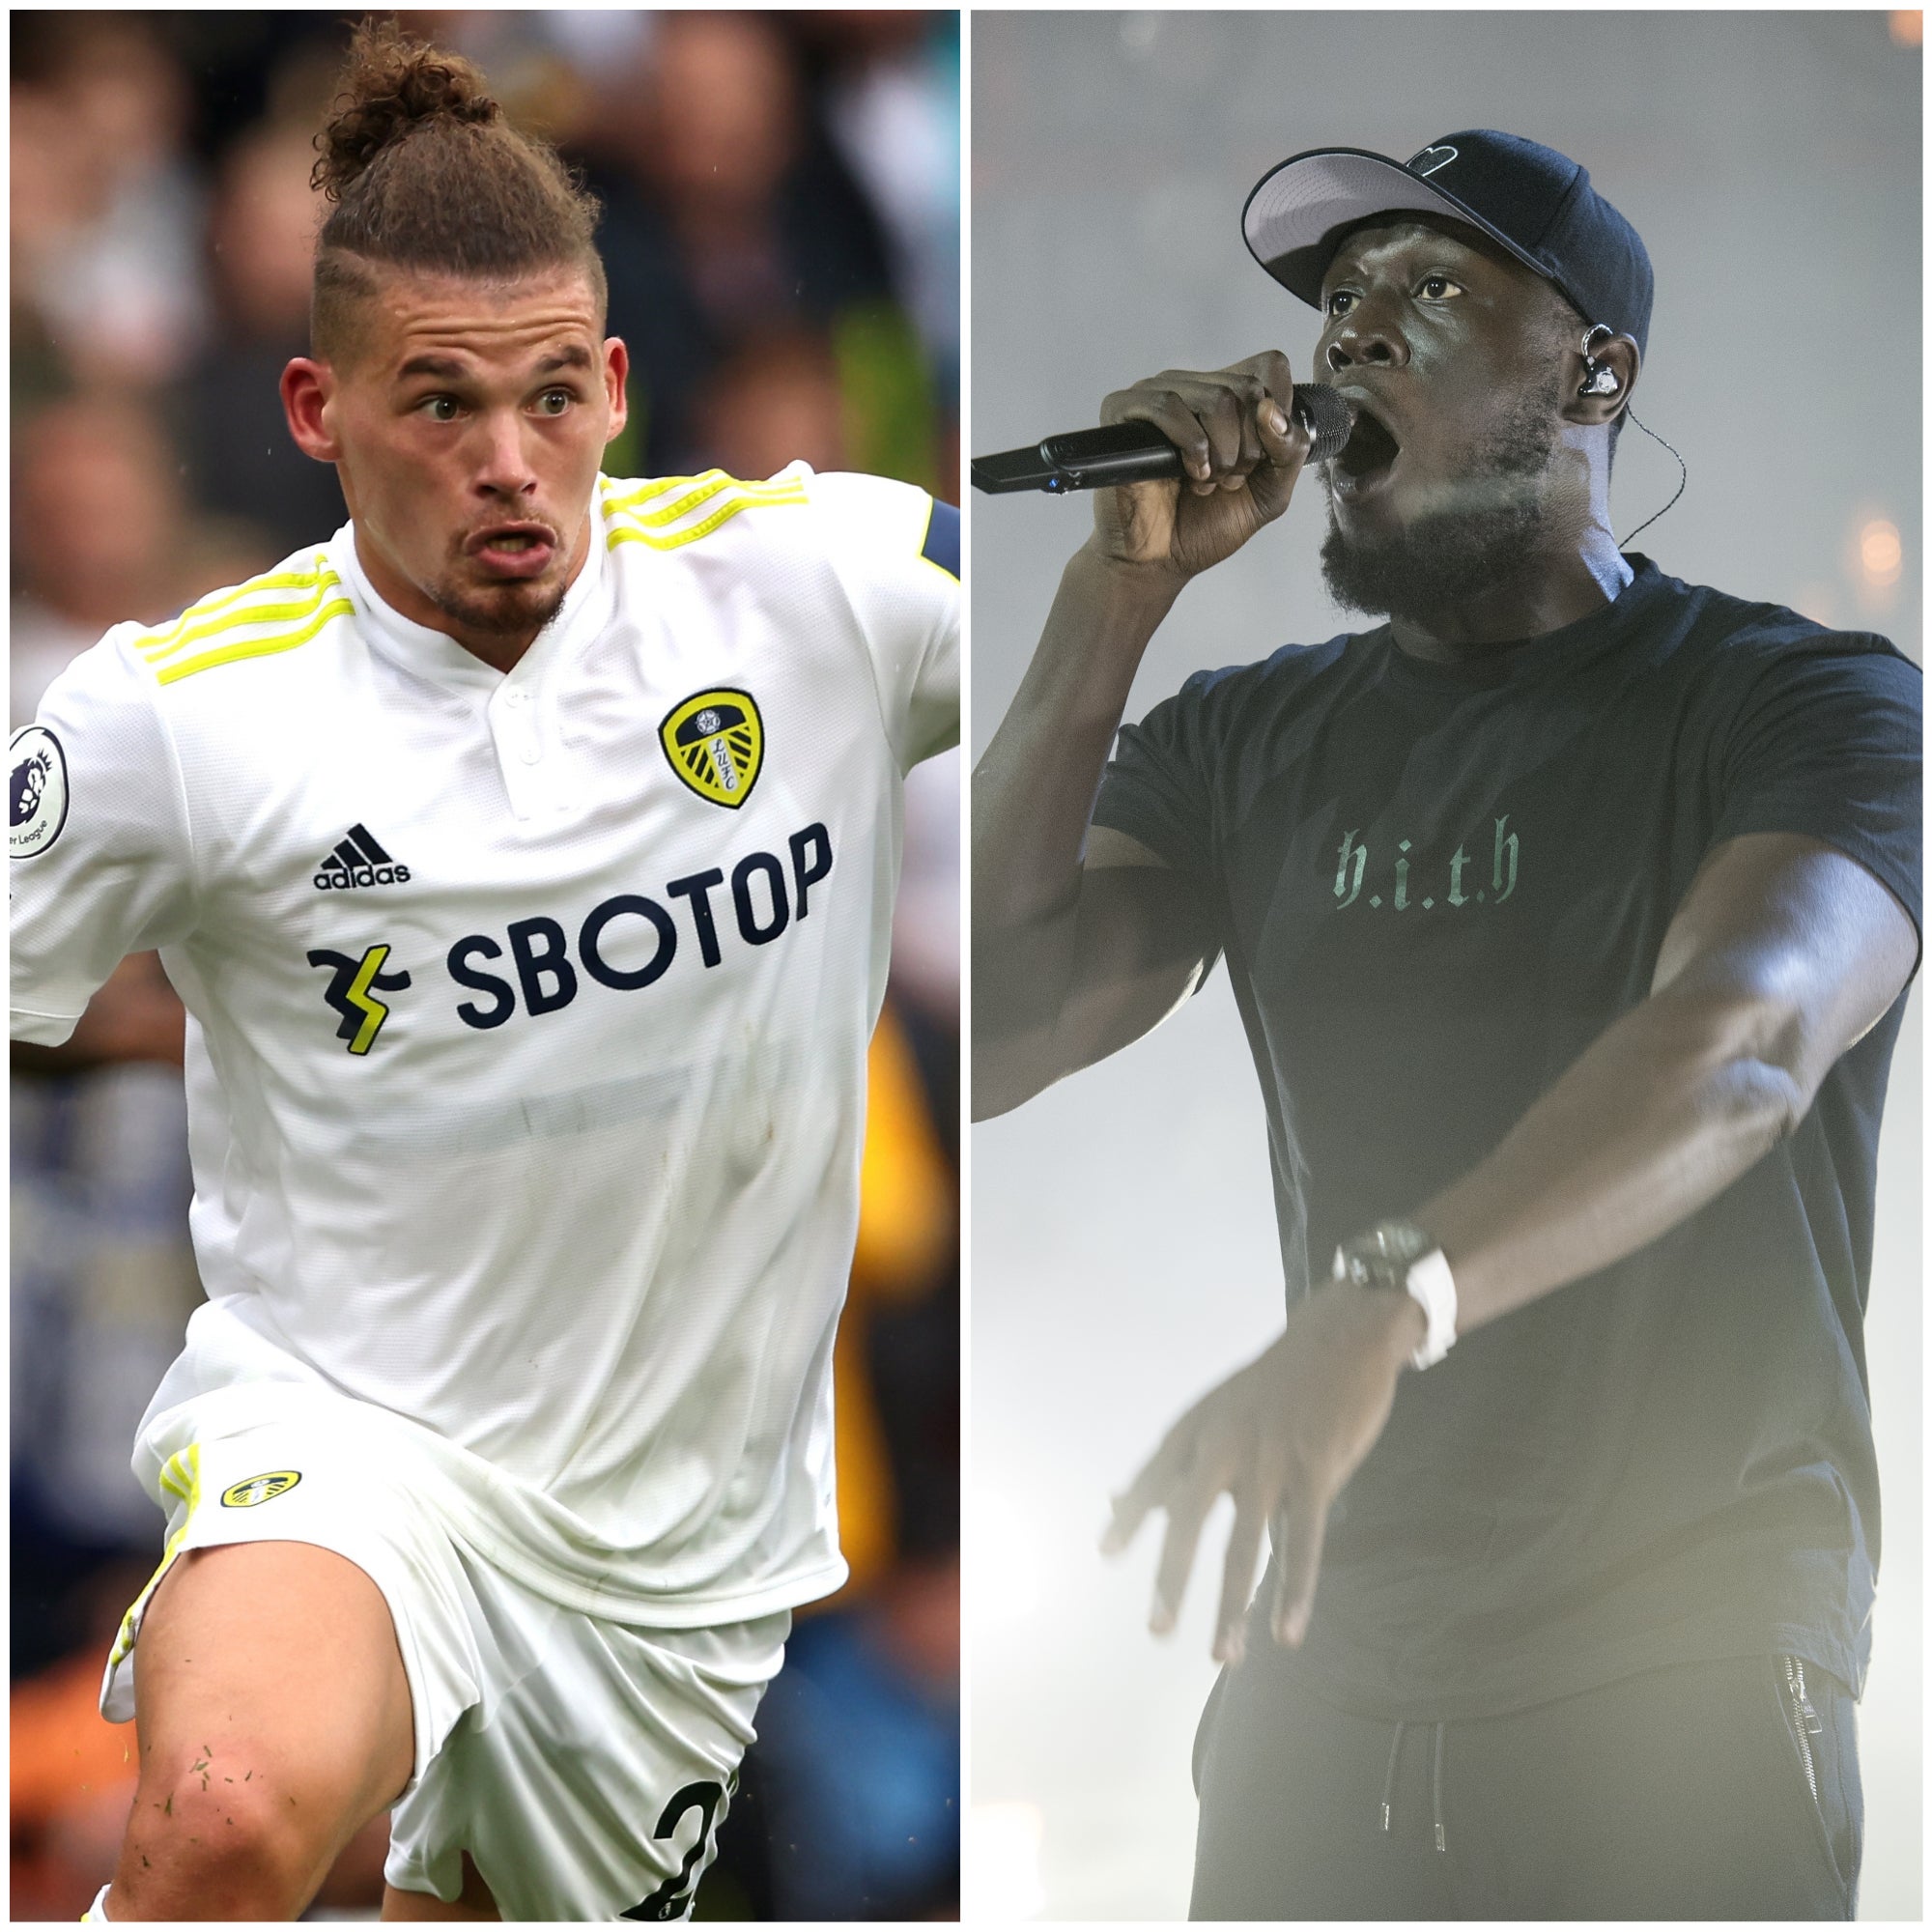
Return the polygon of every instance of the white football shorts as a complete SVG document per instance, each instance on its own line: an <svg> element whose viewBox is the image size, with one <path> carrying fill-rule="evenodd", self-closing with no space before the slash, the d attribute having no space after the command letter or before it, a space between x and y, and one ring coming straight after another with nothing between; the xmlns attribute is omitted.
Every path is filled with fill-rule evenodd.
<svg viewBox="0 0 1932 1932"><path fill-rule="evenodd" d="M788 1610L727 1627L660 1630L604 1621L554 1604L456 1541L435 1504L439 1476L391 1431L366 1427L367 1406L342 1398L338 1419L307 1392L283 1418L262 1421L259 1391L218 1390L154 1419L170 1514L164 1560L125 1620L102 1684L101 1711L116 1722L133 1716L133 1662L141 1615L161 1576L183 1550L247 1541L297 1541L329 1548L359 1566L383 1592L394 1620L414 1714L414 1775L392 1811L387 1882L453 1903L461 1893L461 1854L467 1849L506 1920L663 1920L688 1918L698 1879L712 1859L759 1699L782 1662Z"/></svg>

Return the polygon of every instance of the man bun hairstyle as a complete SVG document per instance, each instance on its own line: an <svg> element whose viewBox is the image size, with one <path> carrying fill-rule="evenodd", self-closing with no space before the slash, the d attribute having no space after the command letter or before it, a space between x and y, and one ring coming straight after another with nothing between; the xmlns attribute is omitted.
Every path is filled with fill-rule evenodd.
<svg viewBox="0 0 1932 1932"><path fill-rule="evenodd" d="M311 315L312 351L318 357L340 360L355 351L364 304L380 294L384 272L431 274L500 283L556 270L581 270L590 283L602 319L608 289L594 239L600 204L576 179L548 142L513 128L477 68L462 57L412 41L387 17L368 16L355 29L332 116L314 143L320 155L310 180L331 207L318 236Z"/></svg>

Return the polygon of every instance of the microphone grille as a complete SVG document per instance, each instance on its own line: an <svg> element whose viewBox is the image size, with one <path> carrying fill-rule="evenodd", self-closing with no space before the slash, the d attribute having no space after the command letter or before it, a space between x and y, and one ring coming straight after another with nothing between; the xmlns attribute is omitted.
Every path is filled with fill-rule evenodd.
<svg viewBox="0 0 1932 1932"><path fill-rule="evenodd" d="M1293 393L1293 410L1310 431L1313 440L1310 463L1330 461L1346 446L1352 432L1354 413L1350 405L1329 385L1318 384L1296 384Z"/></svg>

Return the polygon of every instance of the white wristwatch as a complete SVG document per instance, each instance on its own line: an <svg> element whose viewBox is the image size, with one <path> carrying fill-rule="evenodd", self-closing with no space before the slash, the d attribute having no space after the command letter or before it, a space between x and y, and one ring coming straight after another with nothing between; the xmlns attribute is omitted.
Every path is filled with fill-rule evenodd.
<svg viewBox="0 0 1932 1932"><path fill-rule="evenodd" d="M1366 1288L1398 1289L1407 1293L1423 1310L1427 1323L1426 1337L1410 1357L1411 1366L1425 1370L1442 1359L1456 1340L1457 1301L1454 1278L1442 1249L1416 1225L1403 1220L1390 1220L1338 1246L1331 1276Z"/></svg>

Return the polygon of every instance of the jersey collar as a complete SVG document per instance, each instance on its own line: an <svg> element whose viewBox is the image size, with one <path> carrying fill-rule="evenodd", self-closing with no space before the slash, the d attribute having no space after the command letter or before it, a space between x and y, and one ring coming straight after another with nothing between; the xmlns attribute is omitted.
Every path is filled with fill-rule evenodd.
<svg viewBox="0 0 1932 1932"><path fill-rule="evenodd" d="M328 559L355 605L358 622L374 646L410 669L444 685L489 696L506 684L538 682L574 656L583 642L603 628L609 616L605 522L601 497L591 503L590 539L585 560L557 612L509 673L500 672L473 655L446 634L402 616L377 594L356 555L354 522L343 525L328 545Z"/></svg>

